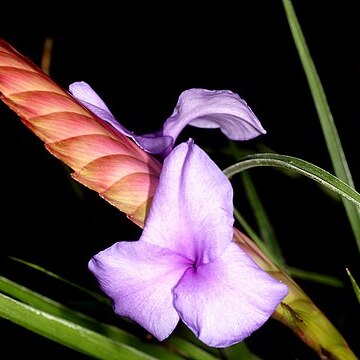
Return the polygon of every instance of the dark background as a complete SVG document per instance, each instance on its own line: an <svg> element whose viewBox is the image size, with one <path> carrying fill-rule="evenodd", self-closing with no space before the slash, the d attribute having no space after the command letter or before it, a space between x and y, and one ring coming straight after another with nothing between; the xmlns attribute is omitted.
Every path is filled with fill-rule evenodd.
<svg viewBox="0 0 360 360"><path fill-rule="evenodd" d="M280 153L301 158L333 172L319 122L284 12L281 1L241 1L233 5L225 3L195 9L193 5L118 5L114 8L105 4L75 11L73 7L34 8L24 9L21 17L15 10L3 11L0 27L0 36L40 66L45 38L51 37L54 42L50 72L53 79L65 88L74 81L84 80L94 88L123 125L139 134L158 130L171 113L181 92L192 87L233 90L245 99L263 124L267 134L239 146L254 149L261 143ZM87 263L91 256L118 240L137 239L142 232L122 214L94 193L80 186L81 197L75 192L66 168L45 150L40 140L24 126L13 112L0 103L2 213L1 230L1 274L46 295L80 308L83 295L11 261L7 256L15 256L42 266L70 280L98 290L87 269ZM326 194L314 183L307 179L287 177L271 168L254 168L250 172L272 223L288 265L335 276L345 283L343 290L303 280L296 280L341 332L354 351L359 351L359 306L345 272L347 266L360 282L359 254L342 204ZM360 182L360 168L358 163L359 103L359 7L357 1L332 2L307 0L293 2L327 97L355 183ZM264 359L318 359L316 355L284 326L271 320L247 341L251 349ZM46 359L54 353L78 360L85 357L6 321L0 319L1 349L11 351L14 357L26 349L26 354ZM216 130L201 131L188 127L178 141L193 137L198 144L212 149L214 158L223 169L234 161L216 154L216 148L227 144L222 135ZM233 182L236 196L235 205L253 224L253 218L239 179Z"/></svg>

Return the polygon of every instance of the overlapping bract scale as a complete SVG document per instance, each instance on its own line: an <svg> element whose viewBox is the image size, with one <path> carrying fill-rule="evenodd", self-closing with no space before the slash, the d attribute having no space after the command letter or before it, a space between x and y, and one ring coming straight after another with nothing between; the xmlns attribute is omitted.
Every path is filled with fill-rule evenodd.
<svg viewBox="0 0 360 360"><path fill-rule="evenodd" d="M97 192L105 199L120 210L126 213L131 220L142 226L151 200L154 193L161 168L161 164L141 150L132 140L117 132L108 124L86 108L67 91L63 89L30 60L19 53L7 43L0 39L0 97L12 110L18 114L24 124L45 143L47 150L70 167L73 171L72 176L78 181L89 188Z"/></svg>

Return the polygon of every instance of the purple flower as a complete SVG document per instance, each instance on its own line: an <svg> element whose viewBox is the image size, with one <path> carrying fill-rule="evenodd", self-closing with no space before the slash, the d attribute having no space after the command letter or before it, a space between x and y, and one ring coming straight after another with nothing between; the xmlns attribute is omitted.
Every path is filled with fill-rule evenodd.
<svg viewBox="0 0 360 360"><path fill-rule="evenodd" d="M123 127L115 118L102 100L86 82L76 82L70 85L69 89L73 96L81 102L91 111L110 124L118 131L131 138L143 149L148 152L155 154L160 154L164 157L171 151L180 132L188 124L196 127L207 128L219 128L229 139L236 140L248 140L266 132L257 118L245 101L236 94L228 90L209 90L196 88L187 90L181 93L173 113L165 122L162 130L155 133L139 136Z"/></svg>
<svg viewBox="0 0 360 360"><path fill-rule="evenodd" d="M116 314L129 318L141 325L159 340L163 340L171 334L181 319L203 343L213 347L226 347L241 341L265 323L288 292L287 286L272 277L258 266L240 247L233 242L233 191L230 182L203 150L190 140L179 145L165 158L157 189L140 240L131 242L125 241L117 243L94 256L89 263L89 269L96 277L101 288L111 300Z"/></svg>

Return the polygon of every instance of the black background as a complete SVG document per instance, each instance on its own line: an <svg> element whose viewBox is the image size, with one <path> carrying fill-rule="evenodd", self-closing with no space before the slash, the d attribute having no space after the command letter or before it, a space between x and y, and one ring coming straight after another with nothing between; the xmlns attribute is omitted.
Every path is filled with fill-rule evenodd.
<svg viewBox="0 0 360 360"><path fill-rule="evenodd" d="M12 9L3 13L0 36L40 66L44 40L50 36L54 42L50 72L53 79L65 88L74 81L84 80L94 88L122 124L139 134L158 130L171 113L181 92L192 87L233 90L245 99L261 121L268 133L243 145L250 148L263 144L280 153L301 158L333 172L318 118L288 25L281 1L241 1L233 5L225 3L196 8L192 5L117 5L97 4L95 8L76 9L72 7L31 8L25 17ZM91 256L118 240L137 239L142 232L122 214L94 193L82 187L80 199L74 189L66 168L44 149L43 145L4 104L0 104L2 213L1 230L1 273L39 292L76 306L83 300L81 295L9 260L7 256L16 256L44 267L70 280L97 290L96 286L87 269L87 263ZM255 168L250 172L272 223L288 265L335 276L345 282L345 288L339 289L302 280L296 280L345 337L354 351L359 351L359 307L344 269L348 267L360 282L359 254L342 204L326 194L314 183L306 179L287 177L271 168ZM325 91L355 183L360 182L360 168L358 163L359 103L359 7L356 1L333 2L293 1L297 14ZM247 341L251 349L264 359L318 359L316 355L284 326L271 320ZM1 347L19 356L23 350L39 358L47 358L54 353L76 359L87 358L0 319ZM188 127L178 141L193 137L199 145L209 147L215 152L212 156L223 169L233 161L216 156L216 148L227 143L220 132L193 129ZM240 182L234 182L236 207L252 221L252 215Z"/></svg>

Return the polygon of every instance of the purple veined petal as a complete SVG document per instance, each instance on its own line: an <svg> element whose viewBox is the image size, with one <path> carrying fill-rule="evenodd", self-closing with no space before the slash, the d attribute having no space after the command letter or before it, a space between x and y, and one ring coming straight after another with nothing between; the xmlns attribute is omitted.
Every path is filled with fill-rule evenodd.
<svg viewBox="0 0 360 360"><path fill-rule="evenodd" d="M152 154L160 154L163 159L171 150L173 146L173 138L170 136L157 135L156 133L153 134L148 134L140 136L136 135L132 136L133 140L144 150Z"/></svg>
<svg viewBox="0 0 360 360"><path fill-rule="evenodd" d="M173 299L172 288L176 285L186 269L189 265L188 261L181 256L140 240L135 242L119 242L95 255L89 262L89 269L96 277L101 288L107 295L111 299L115 313L121 316L127 317L135 321L161 341L168 337L176 327L179 317L173 305Z"/></svg>
<svg viewBox="0 0 360 360"><path fill-rule="evenodd" d="M86 82L81 81L72 83L69 87L69 92L89 110L91 111L101 119L105 121L122 134L134 140L137 144L140 147L147 152L155 154L167 153L167 150L173 146L173 139L169 136L163 136L162 133L157 133L141 136L139 136L128 130L117 121L101 98L98 95Z"/></svg>
<svg viewBox="0 0 360 360"><path fill-rule="evenodd" d="M85 81L81 81L70 84L69 89L70 93L78 100L88 109L99 117L104 120L110 124L121 133L127 136L132 136L132 133L125 128L117 121L101 98L97 94Z"/></svg>
<svg viewBox="0 0 360 360"><path fill-rule="evenodd" d="M175 147L165 159L159 181L145 225L142 237L147 241L185 256L196 264L206 263L213 260L222 253L232 240L233 234L233 191L230 182L218 167L202 149L190 140Z"/></svg>
<svg viewBox="0 0 360 360"><path fill-rule="evenodd" d="M163 128L163 135L170 135L175 141L182 129L188 124L196 127L207 128L219 128L229 139L236 140L248 140L266 133L259 120L247 104L239 95L228 90L209 90L197 88L193 88L185 91L181 94L173 113L166 121Z"/></svg>
<svg viewBox="0 0 360 360"><path fill-rule="evenodd" d="M174 295L174 305L184 323L188 326L201 341L212 347L227 347L243 340L263 325L273 313L280 302L284 299L288 292L287 286L271 277L264 271L242 250L235 243L231 243L222 256L213 262L196 268L189 268L173 291Z"/></svg>

